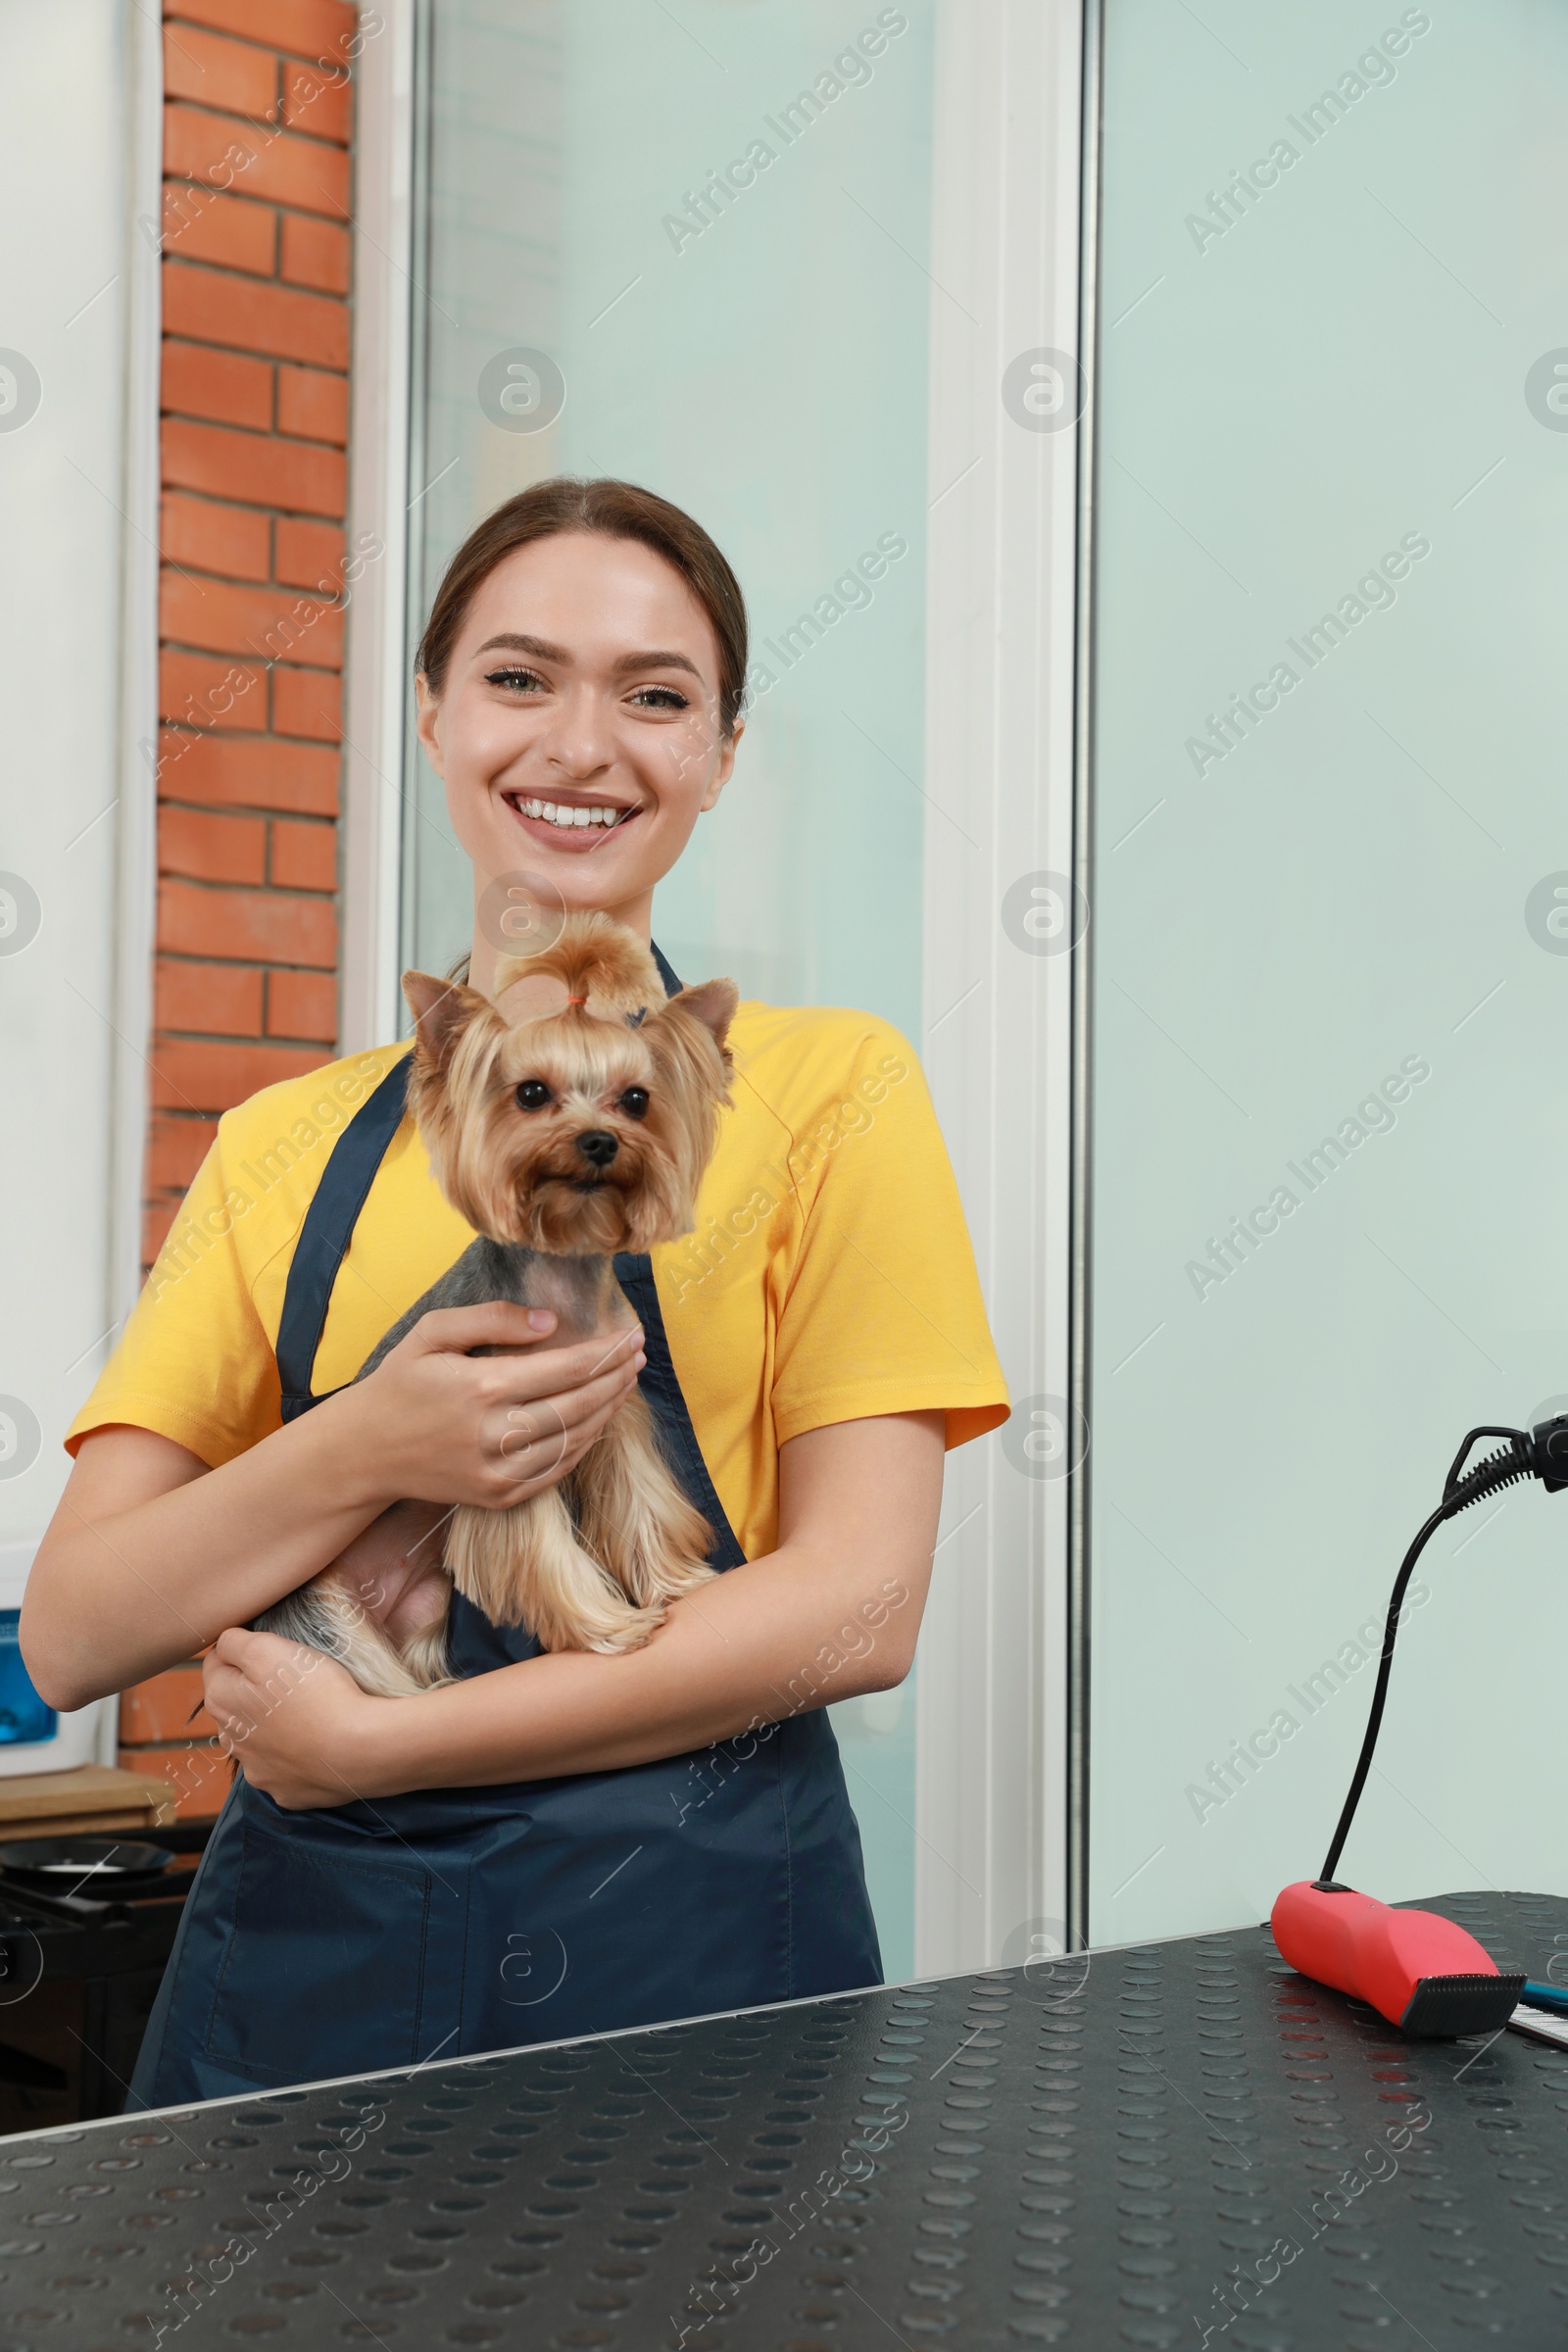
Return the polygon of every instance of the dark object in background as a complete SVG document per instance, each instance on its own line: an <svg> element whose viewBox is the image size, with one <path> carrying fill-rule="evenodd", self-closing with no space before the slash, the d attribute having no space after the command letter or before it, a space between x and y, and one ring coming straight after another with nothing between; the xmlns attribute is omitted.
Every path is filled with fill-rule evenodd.
<svg viewBox="0 0 1568 2352"><path fill-rule="evenodd" d="M54 1896L85 1896L94 1901L119 1900L129 1894L165 1890L174 1856L163 1847L149 1843L84 1836L35 1838L0 1844L0 1880L7 1887Z"/></svg>
<svg viewBox="0 0 1568 2352"><path fill-rule="evenodd" d="M134 1841L77 1836L11 1841L0 1846L0 2135L119 2114L210 1823L139 1832Z"/></svg>

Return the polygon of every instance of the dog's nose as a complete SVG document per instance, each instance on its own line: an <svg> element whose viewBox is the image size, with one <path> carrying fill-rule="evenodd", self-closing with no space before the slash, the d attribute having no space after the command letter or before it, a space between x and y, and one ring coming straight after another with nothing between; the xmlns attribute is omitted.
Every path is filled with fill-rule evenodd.
<svg viewBox="0 0 1568 2352"><path fill-rule="evenodd" d="M602 1169L608 1167L616 1155L619 1148L617 1138L607 1131L590 1131L577 1136L576 1149L595 1168Z"/></svg>

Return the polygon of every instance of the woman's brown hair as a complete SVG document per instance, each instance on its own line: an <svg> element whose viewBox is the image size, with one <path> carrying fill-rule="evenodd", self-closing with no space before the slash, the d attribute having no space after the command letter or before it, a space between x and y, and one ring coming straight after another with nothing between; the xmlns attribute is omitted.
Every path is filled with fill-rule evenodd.
<svg viewBox="0 0 1568 2352"><path fill-rule="evenodd" d="M720 732L725 740L733 735L744 698L748 636L744 599L733 569L710 534L682 510L644 487L612 478L586 479L564 476L538 482L502 505L476 526L451 561L434 600L415 662L434 695L442 693L452 653L475 593L496 565L517 548L552 535L578 531L640 542L662 557L686 582L711 623L717 647Z"/></svg>

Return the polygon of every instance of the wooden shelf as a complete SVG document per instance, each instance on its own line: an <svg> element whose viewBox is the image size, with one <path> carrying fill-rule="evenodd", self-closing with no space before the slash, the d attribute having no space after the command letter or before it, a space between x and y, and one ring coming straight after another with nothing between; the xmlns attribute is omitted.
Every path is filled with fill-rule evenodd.
<svg viewBox="0 0 1568 2352"><path fill-rule="evenodd" d="M113 1836L155 1828L172 1820L173 1792L166 1780L102 1765L85 1765L67 1772L0 1778L0 1840L85 1834Z"/></svg>

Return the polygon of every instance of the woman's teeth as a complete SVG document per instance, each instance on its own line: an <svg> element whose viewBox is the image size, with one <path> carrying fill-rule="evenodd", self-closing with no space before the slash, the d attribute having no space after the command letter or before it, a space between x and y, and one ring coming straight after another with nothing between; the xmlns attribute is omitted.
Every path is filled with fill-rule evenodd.
<svg viewBox="0 0 1568 2352"><path fill-rule="evenodd" d="M608 828L614 825L626 811L614 808L558 805L539 799L530 799L518 803L521 813L529 817L539 818L563 828L581 828L594 825Z"/></svg>

